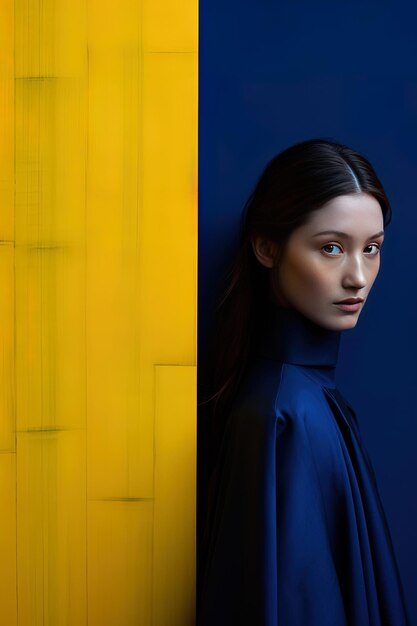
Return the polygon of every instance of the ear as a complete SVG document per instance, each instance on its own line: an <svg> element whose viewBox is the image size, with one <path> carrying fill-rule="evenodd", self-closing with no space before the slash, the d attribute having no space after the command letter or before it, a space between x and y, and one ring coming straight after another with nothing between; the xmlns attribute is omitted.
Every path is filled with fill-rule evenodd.
<svg viewBox="0 0 417 626"><path fill-rule="evenodd" d="M271 268L273 267L277 251L277 243L266 237L259 235L252 235L251 240L253 251L256 257L261 264L267 267Z"/></svg>

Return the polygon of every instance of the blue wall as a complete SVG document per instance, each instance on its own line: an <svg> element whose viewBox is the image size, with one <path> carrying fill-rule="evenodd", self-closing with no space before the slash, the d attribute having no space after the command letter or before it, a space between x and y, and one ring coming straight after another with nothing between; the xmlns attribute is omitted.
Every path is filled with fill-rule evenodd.
<svg viewBox="0 0 417 626"><path fill-rule="evenodd" d="M337 385L355 408L361 423L363 440L374 465L392 536L413 624L417 624L417 498L416 494L417 460L417 259L416 255L417 213L413 185L417 178L417 59L416 10L405 2L332 2L278 1L207 0L200 3L199 184L199 377L204 373L207 331L219 274L233 254L236 245L239 219L243 204L266 162L275 154L293 143L317 136L332 138L352 146L370 158L392 202L393 220L386 230L380 273L356 328L343 333L337 372Z"/></svg>

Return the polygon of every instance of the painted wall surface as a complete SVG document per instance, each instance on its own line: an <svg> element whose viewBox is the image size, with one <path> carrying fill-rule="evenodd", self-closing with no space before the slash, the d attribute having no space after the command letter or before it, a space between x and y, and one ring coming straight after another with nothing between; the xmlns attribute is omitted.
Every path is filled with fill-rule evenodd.
<svg viewBox="0 0 417 626"><path fill-rule="evenodd" d="M344 142L368 156L382 180L392 204L393 218L386 231L380 273L356 328L342 336L336 382L360 416L362 436L373 462L390 526L413 623L417 623L417 541L416 452L417 434L417 321L416 259L413 233L417 230L414 183L417 177L417 65L416 10L412 3L371 1L338 3L322 0L312 3L305 0L272 2L203 0L200 5L199 214L199 375L203 381L207 338L219 277L235 251L241 209L265 164L272 156L295 142L320 136Z"/></svg>
<svg viewBox="0 0 417 626"><path fill-rule="evenodd" d="M193 624L195 608L195 508L197 225L198 4L193 0L178 4L172 0L5 0L0 3L0 505L0 622L6 626L69 625L118 626Z"/></svg>

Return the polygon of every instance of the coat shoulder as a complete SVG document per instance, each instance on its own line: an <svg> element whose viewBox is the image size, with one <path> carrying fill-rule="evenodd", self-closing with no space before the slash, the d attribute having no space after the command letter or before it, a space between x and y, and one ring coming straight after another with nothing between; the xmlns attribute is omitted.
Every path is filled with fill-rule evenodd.
<svg viewBox="0 0 417 626"><path fill-rule="evenodd" d="M278 423L280 430L290 423L308 414L314 407L325 406L326 402L322 386L305 374L302 368L286 363L263 358L258 358L251 364L242 381L239 393L232 410L234 421L249 421L253 425L264 425L272 422L275 427Z"/></svg>

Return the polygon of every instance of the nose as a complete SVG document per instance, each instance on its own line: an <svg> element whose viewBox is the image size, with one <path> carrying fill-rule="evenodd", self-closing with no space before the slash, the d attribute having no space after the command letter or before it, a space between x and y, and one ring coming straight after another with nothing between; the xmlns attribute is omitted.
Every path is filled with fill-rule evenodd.
<svg viewBox="0 0 417 626"><path fill-rule="evenodd" d="M347 261L343 277L343 287L348 288L362 289L366 286L367 282L364 259L360 256L352 255Z"/></svg>

